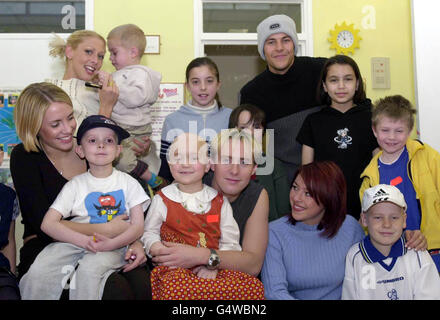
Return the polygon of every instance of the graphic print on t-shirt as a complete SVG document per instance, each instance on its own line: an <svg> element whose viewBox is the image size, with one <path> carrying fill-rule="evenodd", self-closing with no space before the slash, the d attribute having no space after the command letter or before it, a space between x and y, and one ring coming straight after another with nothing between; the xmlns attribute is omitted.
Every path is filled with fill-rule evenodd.
<svg viewBox="0 0 440 320"><path fill-rule="evenodd" d="M85 199L85 206L90 217L90 223L102 223L109 222L115 217L122 214L126 212L125 203L125 199L124 194L122 190L116 190L118 191L107 192L109 193L94 192L90 193Z"/></svg>
<svg viewBox="0 0 440 320"><path fill-rule="evenodd" d="M338 136L334 138L334 140L337 144L338 142L338 148L343 149L347 149L348 145L352 144L352 136L351 138L348 134L349 129L347 128L343 128L345 129L341 129L337 130L337 134Z"/></svg>
<svg viewBox="0 0 440 320"><path fill-rule="evenodd" d="M388 298L391 300L399 300L399 298L397 294L397 291L394 289L390 290L387 294Z"/></svg>

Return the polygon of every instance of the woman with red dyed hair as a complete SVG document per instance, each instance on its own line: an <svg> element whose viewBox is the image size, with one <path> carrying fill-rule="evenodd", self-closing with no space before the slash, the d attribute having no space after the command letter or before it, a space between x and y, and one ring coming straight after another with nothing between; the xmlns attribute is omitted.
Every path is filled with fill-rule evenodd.
<svg viewBox="0 0 440 320"><path fill-rule="evenodd" d="M267 299L281 300L300 299L312 300L321 299L340 299L341 295L345 269L345 257L350 247L364 238L364 232L359 223L351 216L346 214L346 186L345 179L341 170L334 162L329 161L315 162L301 166L295 174L290 193L291 213L269 224L269 240L262 272L262 279L265 289L265 295Z"/></svg>

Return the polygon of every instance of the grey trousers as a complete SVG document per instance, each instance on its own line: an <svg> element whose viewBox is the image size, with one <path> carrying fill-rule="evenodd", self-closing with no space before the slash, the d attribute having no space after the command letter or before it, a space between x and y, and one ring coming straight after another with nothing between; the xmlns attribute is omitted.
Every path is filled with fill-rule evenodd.
<svg viewBox="0 0 440 320"><path fill-rule="evenodd" d="M57 242L47 246L37 257L27 273L23 276L19 284L20 292L23 300L59 300L63 289L67 286L69 289L69 298L72 300L97 300L101 299L106 280L112 273L118 270L126 263L124 259L125 247L112 251L93 253L69 243Z"/></svg>
<svg viewBox="0 0 440 320"><path fill-rule="evenodd" d="M142 141L141 136L151 136L152 130L151 124L146 124L148 125L138 127L121 125L121 127L128 131L130 133L130 137L122 141L123 148L121 153L114 163L116 168L121 171L129 173L135 168L137 164L137 160L141 160L149 165L148 169L153 173L158 174L160 167L161 162L159 157L157 154L157 147L154 141L151 140L150 148L147 156L137 157L132 149L133 146L138 147L132 139L138 139Z"/></svg>

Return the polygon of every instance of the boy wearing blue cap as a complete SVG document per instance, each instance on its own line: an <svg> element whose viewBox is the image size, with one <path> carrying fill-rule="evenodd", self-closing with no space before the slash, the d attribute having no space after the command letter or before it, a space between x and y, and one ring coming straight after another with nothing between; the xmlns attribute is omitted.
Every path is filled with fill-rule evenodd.
<svg viewBox="0 0 440 320"><path fill-rule="evenodd" d="M76 151L81 158L86 157L89 167L88 172L75 177L66 184L46 214L40 228L51 237L59 241L48 245L38 256L29 270L20 281L20 290L23 299L59 299L66 282L70 278L69 297L74 300L79 299L83 300L100 299L108 276L122 267L125 263L125 246L137 240L143 234L144 212L151 201L139 183L129 175L112 168L113 160L118 157L121 151L121 141L129 136L128 132L121 128L112 120L100 115L94 115L84 119L77 133L77 147ZM63 226L60 221L67 218L84 223L103 223L111 221L115 216L128 213L130 221L126 230L114 238L110 238L97 234L85 235Z"/></svg>
<svg viewBox="0 0 440 320"><path fill-rule="evenodd" d="M361 219L363 226L368 228L369 235L362 241L352 246L346 257L346 264L345 275L343 284L342 299L347 300L403 300L440 299L440 278L433 260L427 251L416 251L405 246L405 237L401 235L406 225L406 213L407 205L403 195L397 187L384 184L380 184L366 190L363 195Z"/></svg>

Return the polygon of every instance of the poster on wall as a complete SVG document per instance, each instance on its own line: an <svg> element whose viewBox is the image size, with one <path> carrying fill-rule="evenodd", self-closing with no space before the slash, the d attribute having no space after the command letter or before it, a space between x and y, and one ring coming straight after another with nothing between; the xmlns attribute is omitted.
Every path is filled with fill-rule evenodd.
<svg viewBox="0 0 440 320"><path fill-rule="evenodd" d="M155 145L155 149L157 156L159 156L160 150L161 130L166 116L171 113L179 109L185 102L185 98L184 83L162 83L160 86L160 90L159 97L156 102L151 108L152 124L152 134L151 139Z"/></svg>
<svg viewBox="0 0 440 320"><path fill-rule="evenodd" d="M4 89L0 88L0 151L3 151L3 160L0 166L0 182L5 183L12 183L12 180L10 176L9 165L10 154L14 146L21 142L20 141L16 133L13 115L14 110L20 91L17 89Z"/></svg>

